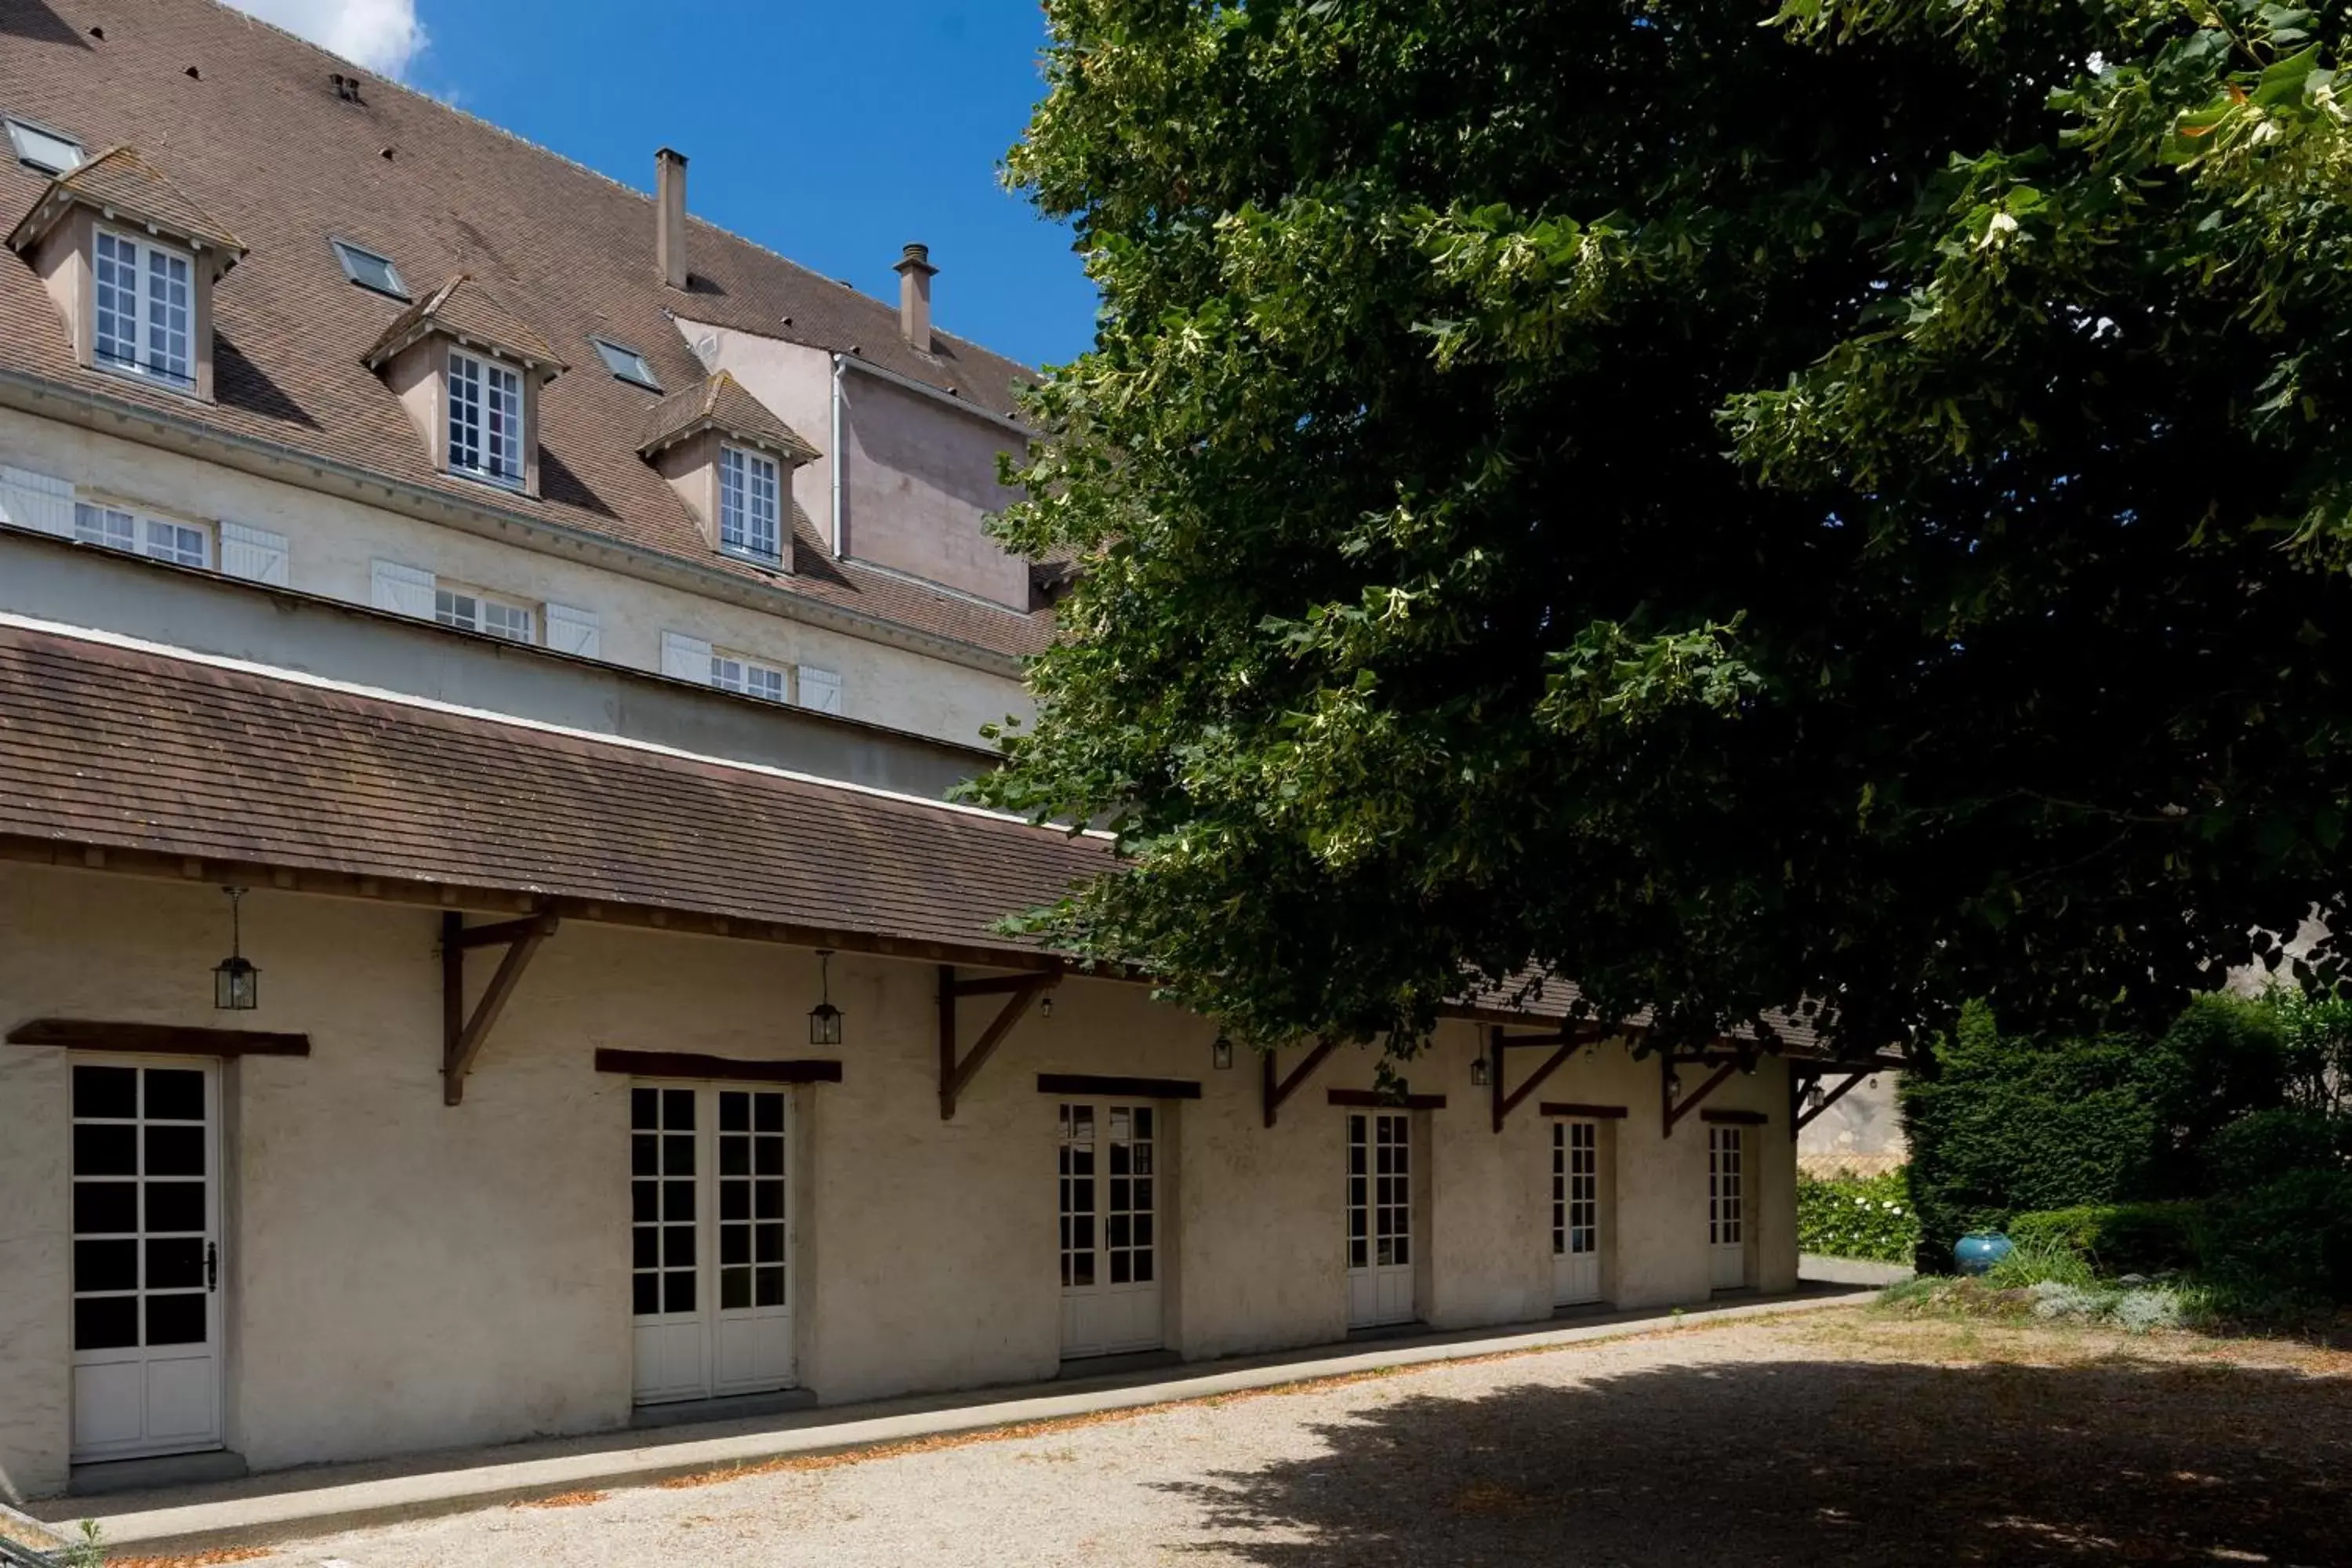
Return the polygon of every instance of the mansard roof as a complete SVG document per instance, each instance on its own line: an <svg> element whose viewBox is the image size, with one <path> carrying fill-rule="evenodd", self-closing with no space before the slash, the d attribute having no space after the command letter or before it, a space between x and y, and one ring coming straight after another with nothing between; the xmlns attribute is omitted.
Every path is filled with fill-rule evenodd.
<svg viewBox="0 0 2352 1568"><path fill-rule="evenodd" d="M142 169L185 202L164 217L236 236L247 255L213 292L219 353L213 405L76 364L65 322L29 264L0 256L0 382L37 396L57 386L201 432L213 447L308 458L475 509L493 504L477 485L435 469L405 409L363 360L407 305L349 281L329 242L339 238L392 258L412 281L469 276L560 358L584 363L592 335L627 342L644 353L662 385L683 388L707 375L679 327L698 322L845 354L1002 416L1032 374L1015 363L943 332L925 356L899 337L896 305L820 276L705 221L688 218L688 288L667 289L655 264L653 199L436 100L384 81L364 81L356 102L339 97L332 80L349 63L211 0L0 0L0 105L99 148L135 144L138 155L86 163L84 183L126 179ZM782 588L755 565L712 552L677 494L638 454L655 394L610 375L578 374L551 381L539 398L543 489L531 519L814 602L815 610L869 619L998 657L1033 653L1051 637L1051 613L1010 610L831 554L813 522L795 515L801 570ZM0 215L27 214L42 203L52 182L10 161L0 166Z"/></svg>

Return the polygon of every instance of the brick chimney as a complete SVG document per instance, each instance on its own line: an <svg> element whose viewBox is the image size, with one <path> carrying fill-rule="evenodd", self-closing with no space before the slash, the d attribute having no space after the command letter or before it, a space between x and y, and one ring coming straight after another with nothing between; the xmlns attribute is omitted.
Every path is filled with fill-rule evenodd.
<svg viewBox="0 0 2352 1568"><path fill-rule="evenodd" d="M931 325L931 278L940 270L928 260L928 246L919 243L906 244L901 259L894 266L901 279L899 316L902 338L919 352L931 353L933 346Z"/></svg>
<svg viewBox="0 0 2352 1568"><path fill-rule="evenodd" d="M686 251L686 156L665 146L656 153L656 262L668 288L682 290L688 286L688 273Z"/></svg>

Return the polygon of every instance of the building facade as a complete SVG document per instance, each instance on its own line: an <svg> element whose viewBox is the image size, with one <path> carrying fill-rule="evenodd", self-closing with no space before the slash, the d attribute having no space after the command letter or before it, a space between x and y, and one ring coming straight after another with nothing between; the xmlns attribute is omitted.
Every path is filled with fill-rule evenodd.
<svg viewBox="0 0 2352 1568"><path fill-rule="evenodd" d="M1054 572L988 540L1000 455L1023 449L1018 366L933 328L930 257L908 247L896 302L872 300L690 217L683 157L658 154L652 195L623 187L204 0L0 0L0 209L15 226L0 265L0 1496L40 1497L177 1455L267 1468L625 1426L657 1406L718 1413L1037 1379L1106 1354L1216 1358L1415 1325L1460 1328L1794 1286L1794 1068L1734 1043L1666 1060L1542 1007L1459 1007L1396 1091L1355 1048L1238 1051L1131 975L1078 972L999 926L1103 865L1104 845L951 804L953 786L988 764L980 726L1026 710L1020 663L1050 637Z"/></svg>

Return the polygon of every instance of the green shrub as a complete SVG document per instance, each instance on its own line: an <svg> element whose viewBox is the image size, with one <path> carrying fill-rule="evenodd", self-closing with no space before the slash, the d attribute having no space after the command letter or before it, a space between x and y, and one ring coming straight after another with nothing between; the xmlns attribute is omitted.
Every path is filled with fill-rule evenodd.
<svg viewBox="0 0 2352 1568"><path fill-rule="evenodd" d="M1876 1177L1843 1176L1822 1180L1800 1174L1797 1186L1798 1239L1801 1252L1837 1258L1894 1263L1910 1263L1918 1246L1918 1226L1902 1171L1894 1171Z"/></svg>
<svg viewBox="0 0 2352 1568"><path fill-rule="evenodd" d="M2352 1120L2305 1108L2277 1108L2251 1113L2218 1130L2203 1147L2202 1158L2210 1191L2219 1194L2248 1192L2299 1170L2325 1170L2337 1165L2352 1131Z"/></svg>
<svg viewBox="0 0 2352 1568"><path fill-rule="evenodd" d="M2042 1236L2021 1240L2012 1237L2013 1248L1981 1277L1986 1285L1996 1289L2014 1289L2053 1285L2087 1291L2096 1287L2096 1274L2085 1258L2063 1241Z"/></svg>
<svg viewBox="0 0 2352 1568"><path fill-rule="evenodd" d="M2228 1287L2244 1293L2284 1294L2352 1302L2352 1173L2338 1169L2298 1170L2250 1191L2218 1195L2210 1205L2202 1248L2206 1269Z"/></svg>
<svg viewBox="0 0 2352 1568"><path fill-rule="evenodd" d="M2191 1201L2111 1205L2089 1205L2017 1215L2008 1223L2007 1233L2018 1247L2044 1246L2062 1247L2082 1259L2099 1275L2147 1274L2191 1268L2198 1263L2198 1237L2202 1219L2202 1206Z"/></svg>

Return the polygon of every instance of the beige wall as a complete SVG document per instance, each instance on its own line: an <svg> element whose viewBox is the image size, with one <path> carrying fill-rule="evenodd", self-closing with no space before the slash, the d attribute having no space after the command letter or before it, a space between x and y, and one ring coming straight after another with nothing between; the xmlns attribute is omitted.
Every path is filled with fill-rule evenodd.
<svg viewBox="0 0 2352 1568"><path fill-rule="evenodd" d="M24 467L194 521L229 519L289 536L290 587L363 604L371 601L371 562L381 557L529 603L554 602L596 612L601 621L601 657L611 662L657 672L663 631L677 630L772 663L826 668L843 676L845 715L941 740L975 744L982 723L1033 710L1017 679L934 659L907 649L616 574L588 563L368 507L73 426L0 409L0 463ZM150 636L137 626L105 628Z"/></svg>
<svg viewBox="0 0 2352 1568"><path fill-rule="evenodd" d="M227 1445L259 1468L617 1426L630 1416L625 1079L592 1070L596 1047L801 1057L817 970L805 951L572 924L547 943L522 981L455 1109L441 1104L436 914L261 890L246 900L243 950L261 967L262 1008L236 1024L310 1034L311 1057L242 1058L227 1074ZM1345 1333L1343 1111L1325 1092L1372 1083L1370 1056L1342 1052L1263 1129L1254 1061L1212 1071L1207 1025L1150 1001L1144 987L1074 978L1060 987L1052 1016L1030 1016L980 1073L951 1122L938 1118L933 966L845 955L833 961L833 997L845 1013L843 1083L801 1089L795 1314L799 1380L826 1402L1045 1377L1058 1364L1053 1099L1035 1089L1040 1070L1196 1079L1203 1091L1171 1119L1176 1179L1168 1297L1171 1345L1192 1359L1328 1342ZM0 863L0 1027L47 1015L214 1026L209 969L226 951L226 900L212 886ZM62 1051L0 1046L0 1489L22 1496L58 1489L68 1436L67 1073ZM1467 1074L1475 1034L1453 1026L1410 1079L1450 1103L1424 1115L1429 1321L1444 1328L1523 1321L1549 1314L1549 1131L1528 1106L1497 1138ZM1546 1097L1622 1100L1616 1269L1622 1305L1706 1299L1705 1139L1696 1119L1655 1138L1655 1069L1611 1045L1555 1075ZM1784 1131L1758 1129L1761 1284L1794 1283L1793 1214ZM1786 1113L1777 1066L1720 1089L1714 1102ZM962 1038L975 1039L998 999L965 1002ZM493 965L480 953L469 965L478 989Z"/></svg>

